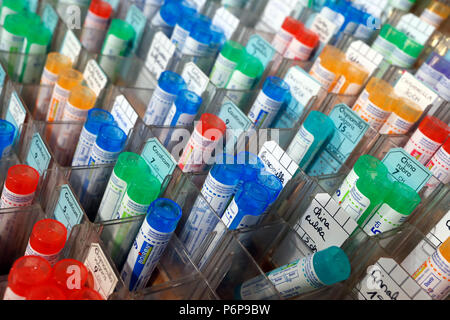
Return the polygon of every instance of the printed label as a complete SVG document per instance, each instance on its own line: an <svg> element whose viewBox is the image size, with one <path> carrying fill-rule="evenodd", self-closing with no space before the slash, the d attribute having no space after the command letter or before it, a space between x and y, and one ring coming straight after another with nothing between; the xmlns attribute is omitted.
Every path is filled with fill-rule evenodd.
<svg viewBox="0 0 450 320"><path fill-rule="evenodd" d="M293 38L285 53L284 58L297 60L304 61L308 60L311 53L314 48L306 46L295 38Z"/></svg>
<svg viewBox="0 0 450 320"><path fill-rule="evenodd" d="M227 210L223 213L222 220L227 228L233 230L235 230L230 228L230 227L239 212L239 209L235 201L235 199L233 199L226 209Z"/></svg>
<svg viewBox="0 0 450 320"><path fill-rule="evenodd" d="M201 172L205 167L207 162L210 158L215 147L219 141L223 137L216 137L216 140L211 140L204 136L195 128L178 162L178 165L183 172Z"/></svg>
<svg viewBox="0 0 450 320"><path fill-rule="evenodd" d="M370 199L360 192L360 191L355 184L350 191L346 198L342 202L341 206L350 216L350 217L356 221L362 216L370 205Z"/></svg>
<svg viewBox="0 0 450 320"><path fill-rule="evenodd" d="M430 89L411 74L408 72L404 72L400 79L397 82L394 87L394 91L396 95L409 99L417 104L421 107L423 112L430 104L431 106L438 96L434 91Z"/></svg>
<svg viewBox="0 0 450 320"><path fill-rule="evenodd" d="M361 94L354 106L353 110L363 119L371 126L378 131L383 125L388 117L390 116L391 112L382 109L376 105L371 101L370 102L369 93L365 89Z"/></svg>
<svg viewBox="0 0 450 320"><path fill-rule="evenodd" d="M420 19L435 27L435 28L439 27L439 26L444 19L445 18L433 12L427 8L421 13Z"/></svg>
<svg viewBox="0 0 450 320"><path fill-rule="evenodd" d="M83 74L84 79L88 87L93 90L98 97L102 91L106 86L108 80L106 75L98 64L94 59L90 59L87 64L85 70Z"/></svg>
<svg viewBox="0 0 450 320"><path fill-rule="evenodd" d="M250 37L246 46L246 51L251 55L259 59L262 63L265 69L272 60L274 56L276 51L269 42L268 42L259 35L255 34Z"/></svg>
<svg viewBox="0 0 450 320"><path fill-rule="evenodd" d="M320 42L323 44L327 44L334 34L337 27L334 23L327 19L324 15L319 13L315 17L310 28L310 30L316 33L319 37Z"/></svg>
<svg viewBox="0 0 450 320"><path fill-rule="evenodd" d="M365 226L363 230L371 236L384 232L391 230L400 226L408 217L408 215L404 215L391 208L387 203L383 203L381 207L378 209Z"/></svg>
<svg viewBox="0 0 450 320"><path fill-rule="evenodd" d="M314 141L314 136L302 125L300 129L289 146L287 152L296 163L300 164L303 158Z"/></svg>
<svg viewBox="0 0 450 320"><path fill-rule="evenodd" d="M227 89L232 90L249 90L252 88L253 84L255 81L255 79L247 76L238 70L235 70L232 75L227 85Z"/></svg>
<svg viewBox="0 0 450 320"><path fill-rule="evenodd" d="M136 33L136 37L134 38L132 50L133 52L136 51L139 46L139 44L141 40L147 20L145 16L141 10L135 5L133 3L128 10L127 15L125 21L131 25L135 31Z"/></svg>
<svg viewBox="0 0 450 320"><path fill-rule="evenodd" d="M383 59L383 55L370 48L367 44L359 40L351 43L349 47L346 52L346 57L348 60L356 63L369 71L369 77L380 64Z"/></svg>
<svg viewBox="0 0 450 320"><path fill-rule="evenodd" d="M410 122L400 117L396 114L393 111L390 116L388 118L379 132L381 134L404 134L408 133L410 129L414 124L414 122Z"/></svg>
<svg viewBox="0 0 450 320"><path fill-rule="evenodd" d="M22 130L22 126L25 121L26 115L26 110L17 94L18 93L14 90L11 95L5 119L15 126L16 129L14 141L19 138Z"/></svg>
<svg viewBox="0 0 450 320"><path fill-rule="evenodd" d="M218 115L218 117L224 121L227 129L227 134L231 133L233 135L232 140L227 142L225 149L231 152L236 144L239 137L242 133L247 131L252 125L252 121L231 101L228 101L223 104L221 109ZM227 141L228 139L231 137L227 137Z"/></svg>
<svg viewBox="0 0 450 320"><path fill-rule="evenodd" d="M159 31L154 37L146 59L145 61L145 65L147 68L156 79L159 79L160 74L165 70L166 70L176 49L175 45L170 40L163 32Z"/></svg>
<svg viewBox="0 0 450 320"><path fill-rule="evenodd" d="M336 75L332 72L326 69L321 65L320 61L321 61L320 57L318 57L312 67L309 73L312 77L318 81L325 90L328 90L335 79Z"/></svg>
<svg viewBox="0 0 450 320"><path fill-rule="evenodd" d="M450 154L442 146L434 155L425 168L428 168L433 175L435 177L444 184L447 184L450 180L449 167L450 169Z"/></svg>
<svg viewBox="0 0 450 320"><path fill-rule="evenodd" d="M126 191L127 185L126 181L119 178L115 173L115 171L113 171L107 186L101 203L98 212L98 216L100 221L104 221L111 220L118 210L122 198L125 191Z"/></svg>
<svg viewBox="0 0 450 320"><path fill-rule="evenodd" d="M60 121L61 117L62 116L65 104L69 97L70 93L70 91L63 88L57 83L56 83L54 87L50 104L47 115L47 121L50 122L56 121Z"/></svg>
<svg viewBox="0 0 450 320"><path fill-rule="evenodd" d="M285 52L292 40L294 38L292 34L288 32L281 28L282 29L279 29L271 43L274 48L279 54L284 56Z"/></svg>
<svg viewBox="0 0 450 320"><path fill-rule="evenodd" d="M5 208L24 207L28 206L32 204L35 193L35 192L26 195L14 193L7 188L6 185L4 185L0 200L0 208Z"/></svg>
<svg viewBox="0 0 450 320"><path fill-rule="evenodd" d="M227 10L223 7L220 7L216 12L212 20L212 24L217 26L221 28L224 32L227 39L227 40L231 40L230 39L237 28L239 24L239 19L237 18Z"/></svg>
<svg viewBox="0 0 450 320"><path fill-rule="evenodd" d="M237 63L227 59L223 55L219 53L210 75L210 81L219 88L222 88L226 86L233 72L237 65Z"/></svg>
<svg viewBox="0 0 450 320"><path fill-rule="evenodd" d="M411 13L407 13L401 17L399 21L396 26L396 29L404 33L408 37L422 45L424 45L435 29L435 27Z"/></svg>
<svg viewBox="0 0 450 320"><path fill-rule="evenodd" d="M37 251L31 246L31 245L29 241L25 251L24 256L34 255L35 256L39 256L43 258L49 262L51 266L55 266L54 265L60 258L60 254L62 250L54 254L49 255L45 254L43 254Z"/></svg>
<svg viewBox="0 0 450 320"><path fill-rule="evenodd" d="M165 91L158 86L154 91L150 101L147 108L144 118L144 123L147 125L163 125L166 117L172 105L175 101L178 95L171 94Z"/></svg>
<svg viewBox="0 0 450 320"><path fill-rule="evenodd" d="M148 212L149 204L139 204L129 197L128 193L125 193L120 204L118 211L115 215L114 219L122 219L137 216L144 215Z"/></svg>
<svg viewBox="0 0 450 320"><path fill-rule="evenodd" d="M296 6L297 0L271 0L267 3L262 16L261 21L273 30L270 31L274 32L280 29L282 24L286 17L290 15Z"/></svg>
<svg viewBox="0 0 450 320"><path fill-rule="evenodd" d="M76 64L82 48L82 46L80 42L73 32L72 30L68 30L64 38L62 45L60 49L60 53L70 58L74 66Z"/></svg>
<svg viewBox="0 0 450 320"><path fill-rule="evenodd" d="M97 136L91 133L83 126L77 146L74 155L72 163L72 167L79 166L83 166L88 164L89 156L92 148L96 140Z"/></svg>
<svg viewBox="0 0 450 320"><path fill-rule="evenodd" d="M203 44L205 43L200 42L193 38L189 36L188 36L183 47L182 52L183 54L188 55L197 56L195 57L203 56L207 56L209 52L210 48L208 44Z"/></svg>
<svg viewBox="0 0 450 320"><path fill-rule="evenodd" d="M283 102L277 101L272 99L265 94L263 90L261 90L257 97L257 98L253 105L248 114L249 119L253 122L254 127L259 128L265 128L269 127L272 123L275 117Z"/></svg>
<svg viewBox="0 0 450 320"><path fill-rule="evenodd" d="M143 151L141 155L147 162L147 163L151 168L152 173L156 176L161 183L165 180L166 177L172 173L176 166L176 161L168 151L161 144L156 138L150 138L147 142Z"/></svg>
<svg viewBox="0 0 450 320"><path fill-rule="evenodd" d="M420 129L417 129L411 137L405 146L404 150L411 155L421 163L425 165L439 148L441 144L436 142L428 137L422 133Z"/></svg>
<svg viewBox="0 0 450 320"><path fill-rule="evenodd" d="M184 79L186 83L187 89L196 93L197 95L202 96L209 84L209 79L194 62L188 62L185 66L181 75L183 79Z"/></svg>
<svg viewBox="0 0 450 320"><path fill-rule="evenodd" d="M33 136L30 143L30 147L28 153L26 157L25 163L38 171L41 176L45 170L47 170L51 160L51 156L48 150L39 133L37 131Z"/></svg>
<svg viewBox="0 0 450 320"><path fill-rule="evenodd" d="M125 97L124 95L116 96L111 112L111 114L119 127L129 136L130 132L134 127L138 118L137 113Z"/></svg>
<svg viewBox="0 0 450 320"><path fill-rule="evenodd" d="M81 222L83 216L83 212L74 195L69 185L65 184L60 187L60 191L59 198L53 213L53 217L58 221L65 225L67 229L67 237L69 238L71 231L73 227Z"/></svg>
<svg viewBox="0 0 450 320"><path fill-rule="evenodd" d="M347 175L342 184L336 191L333 195L333 199L340 204L341 204L344 199L346 198L350 191L356 183L356 182L359 178L354 169L352 169L348 175Z"/></svg>

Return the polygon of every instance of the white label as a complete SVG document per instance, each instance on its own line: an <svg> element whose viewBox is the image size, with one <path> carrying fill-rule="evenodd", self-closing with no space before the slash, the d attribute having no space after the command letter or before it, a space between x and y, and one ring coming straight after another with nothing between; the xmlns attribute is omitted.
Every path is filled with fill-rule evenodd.
<svg viewBox="0 0 450 320"><path fill-rule="evenodd" d="M309 248L314 252L320 251L331 246L336 246L340 247L358 226L355 220L353 220L347 212L341 207L326 193L320 193L315 196L310 205L294 227L294 229Z"/></svg>
<svg viewBox="0 0 450 320"><path fill-rule="evenodd" d="M176 99L178 95L171 94L165 91L158 86L156 87L153 94L148 106L144 117L144 121L146 125L161 125L163 124L168 113L172 105Z"/></svg>
<svg viewBox="0 0 450 320"><path fill-rule="evenodd" d="M361 94L354 106L353 110L363 119L371 125L377 132L381 128L391 113L390 111L386 111L382 109L373 103L370 99L369 93L365 89Z"/></svg>
<svg viewBox="0 0 450 320"><path fill-rule="evenodd" d="M83 166L88 164L89 156L92 148L96 140L97 136L91 133L83 126L79 139L72 163L71 167L79 166Z"/></svg>
<svg viewBox="0 0 450 320"><path fill-rule="evenodd" d="M14 193L7 188L5 184L0 199L0 208L7 208L24 207L28 206L32 204L35 193L35 192L28 194L25 195L19 194Z"/></svg>
<svg viewBox="0 0 450 320"><path fill-rule="evenodd" d="M9 101L7 113L6 118L6 120L14 124L17 130L18 134L16 134L16 138L19 135L22 129L22 125L24 124L26 116L26 111L16 91L14 90L11 95L10 101Z"/></svg>
<svg viewBox="0 0 450 320"><path fill-rule="evenodd" d="M103 149L100 147L95 143L92 149L89 160L88 164L89 166L105 164L110 164L114 163L117 159L118 155L121 151L113 152L108 151Z"/></svg>
<svg viewBox="0 0 450 320"><path fill-rule="evenodd" d="M322 86L325 90L328 90L335 79L336 75L332 72L326 69L321 65L320 61L321 61L320 57L318 57L312 67L310 71L310 75L314 77Z"/></svg>
<svg viewBox="0 0 450 320"><path fill-rule="evenodd" d="M60 121L64 110L65 105L69 97L70 93L70 91L63 88L57 83L56 83L53 90L52 98L51 98L49 107L46 119L48 122L59 121Z"/></svg>
<svg viewBox="0 0 450 320"><path fill-rule="evenodd" d="M310 28L310 30L316 33L319 37L320 42L323 44L327 44L332 37L337 27L334 23L329 20L323 15L320 13L315 16L315 17Z"/></svg>
<svg viewBox="0 0 450 320"><path fill-rule="evenodd" d="M179 126L191 126L194 121L196 114L178 113L177 115L177 108L175 104L174 102L166 118L165 119L164 126L170 127ZM164 142L166 140L162 137L166 136L163 131L161 138L160 136L160 140Z"/></svg>
<svg viewBox="0 0 450 320"><path fill-rule="evenodd" d="M421 13L420 19L435 27L435 28L439 27L439 26L444 19L443 17L433 12L427 8Z"/></svg>
<svg viewBox="0 0 450 320"><path fill-rule="evenodd" d="M394 91L396 95L409 99L417 104L421 107L423 112L430 104L431 106L438 96L435 92L427 87L421 82L411 74L408 72L404 72L404 73L394 86Z"/></svg>
<svg viewBox="0 0 450 320"><path fill-rule="evenodd" d="M43 258L48 261L51 265L52 266L59 260L60 256L61 250L58 252L50 255L46 254L43 254L33 249L29 241L28 244L26 248L24 256L35 255L35 256L39 256Z"/></svg>
<svg viewBox="0 0 450 320"><path fill-rule="evenodd" d="M112 294L115 289L118 279L113 269L102 250L99 243L92 243L89 250L88 254L84 262L85 266L90 270L94 278L94 289L97 291L106 299Z"/></svg>
<svg viewBox="0 0 450 320"><path fill-rule="evenodd" d="M272 29L272 32L279 30L286 17L291 14L291 13L295 7L297 0L271 0L267 3L262 16L260 20Z"/></svg>
<svg viewBox="0 0 450 320"><path fill-rule="evenodd" d="M89 88L93 90L98 97L103 89L104 89L108 81L106 75L94 59L90 59L87 64L83 76L86 83Z"/></svg>
<svg viewBox="0 0 450 320"><path fill-rule="evenodd" d="M441 145L426 136L418 128L403 149L410 154L420 162L425 166L431 158Z"/></svg>
<svg viewBox="0 0 450 320"><path fill-rule="evenodd" d="M291 42L294 38L294 36L285 30L281 28L280 28L273 39L271 44L274 49L281 55L284 56L286 50Z"/></svg>
<svg viewBox="0 0 450 320"><path fill-rule="evenodd" d="M235 70L232 75L231 78L228 83L227 88L227 89L234 90L250 90L253 86L255 79L247 76L240 71L239 70Z"/></svg>
<svg viewBox="0 0 450 320"><path fill-rule="evenodd" d="M427 41L430 36L434 31L435 27L429 24L412 13L409 13L402 16L396 26L396 29L404 33L410 38L422 45L424 45Z"/></svg>
<svg viewBox="0 0 450 320"><path fill-rule="evenodd" d="M58 78L58 74L56 74L51 72L46 68L44 68L41 79L40 84L42 85L46 85L51 86L55 84Z"/></svg>
<svg viewBox="0 0 450 320"><path fill-rule="evenodd" d="M450 154L442 146L434 155L431 159L426 166L430 171L438 180L444 184L450 183L450 175L449 171L450 165Z"/></svg>
<svg viewBox="0 0 450 320"><path fill-rule="evenodd" d="M359 218L366 210L370 205L370 199L368 198L360 192L355 184L348 195L342 202L342 207L349 214L351 218L357 221Z"/></svg>
<svg viewBox="0 0 450 320"><path fill-rule="evenodd" d="M134 109L125 97L124 95L116 96L111 112L111 114L119 127L128 135L135 125L138 118L138 115Z"/></svg>
<svg viewBox="0 0 450 320"><path fill-rule="evenodd" d="M122 219L137 216L144 215L146 214L150 204L141 204L136 202L126 193L123 197L119 208L114 218L117 219Z"/></svg>
<svg viewBox="0 0 450 320"><path fill-rule="evenodd" d="M346 177L341 185L336 191L333 195L333 199L340 204L341 204L346 197L347 197L350 192L350 191L356 183L356 182L359 178L354 169L352 169Z"/></svg>
<svg viewBox="0 0 450 320"><path fill-rule="evenodd" d="M230 229L230 227L237 215L238 215L239 209L235 201L235 199L234 198L227 208L222 217L222 220L228 229Z"/></svg>
<svg viewBox="0 0 450 320"><path fill-rule="evenodd" d="M189 36L186 40L182 50L182 53L186 55L199 56L204 56L208 55L210 48L208 44L204 44Z"/></svg>
<svg viewBox="0 0 450 320"><path fill-rule="evenodd" d="M3 297L3 300L26 300L26 298L22 296L20 296L13 292L10 288L11 287L7 287Z"/></svg>
<svg viewBox="0 0 450 320"><path fill-rule="evenodd" d="M224 88L227 84L233 72L237 65L237 63L227 59L220 53L217 58L213 68L211 72L210 77L211 82L219 88Z"/></svg>
<svg viewBox="0 0 450 320"><path fill-rule="evenodd" d="M382 127L379 132L381 134L404 134L408 133L410 129L414 124L414 122L410 122L405 120L393 112L392 112Z"/></svg>
<svg viewBox="0 0 450 320"><path fill-rule="evenodd" d="M224 33L228 41L230 39L237 28L239 24L239 19L237 18L227 10L223 7L220 7L216 12L212 20L212 24L217 26L223 29Z"/></svg>
<svg viewBox="0 0 450 320"><path fill-rule="evenodd" d="M295 38L293 38L284 55L285 58L289 59L293 59L297 60L304 61L308 60L311 53L314 48L306 46Z"/></svg>
<svg viewBox="0 0 450 320"><path fill-rule="evenodd" d="M289 146L287 152L296 163L299 165L303 158L314 141L314 136L302 125L300 129Z"/></svg>
<svg viewBox="0 0 450 320"><path fill-rule="evenodd" d="M228 185L221 183L212 176L210 172L202 188L201 193L205 199L214 211L220 216L222 215L228 203L230 198L234 195L236 185Z"/></svg>
<svg viewBox="0 0 450 320"><path fill-rule="evenodd" d="M349 47L346 52L346 57L348 60L356 63L369 71L369 77L380 64L383 59L383 55L370 48L367 44L359 40L351 43Z"/></svg>
<svg viewBox="0 0 450 320"><path fill-rule="evenodd" d="M127 187L126 181L119 178L115 173L115 171L113 171L103 196L98 212L99 221L104 221L111 220L116 212L117 212L122 199L124 193Z"/></svg>
<svg viewBox="0 0 450 320"><path fill-rule="evenodd" d="M194 62L190 62L185 65L181 77L185 80L186 84L188 90L195 92L198 96L202 96L206 89L209 83L209 79Z"/></svg>
<svg viewBox="0 0 450 320"><path fill-rule="evenodd" d="M175 45L177 53L181 52L185 43L185 42L189 35L188 31L182 28L177 24L176 24L173 31L171 36L170 41Z"/></svg>
<svg viewBox="0 0 450 320"><path fill-rule="evenodd" d="M408 215L404 215L391 208L388 204L384 203L376 212L370 219L363 229L365 232L371 236L388 231L395 228L399 227L408 217Z"/></svg>
<svg viewBox="0 0 450 320"><path fill-rule="evenodd" d="M80 42L73 32L72 30L68 30L64 38L62 45L60 49L60 53L70 58L74 66L76 63L82 48L82 46Z"/></svg>
<svg viewBox="0 0 450 320"><path fill-rule="evenodd" d="M277 101L272 99L265 94L263 90L261 90L255 102L250 110L248 114L249 119L251 120L256 128L261 129L269 127L272 123L280 108L283 102L284 101Z"/></svg>
<svg viewBox="0 0 450 320"><path fill-rule="evenodd" d="M291 94L301 105L306 106L310 102L311 98L317 95L321 87L319 83L305 72L298 67L291 67L283 80L289 85Z"/></svg>
<svg viewBox="0 0 450 320"><path fill-rule="evenodd" d="M156 79L159 79L160 74L167 68L176 48L175 44L171 42L167 36L163 32L159 31L154 37L146 59L145 61L145 65L147 68Z"/></svg>

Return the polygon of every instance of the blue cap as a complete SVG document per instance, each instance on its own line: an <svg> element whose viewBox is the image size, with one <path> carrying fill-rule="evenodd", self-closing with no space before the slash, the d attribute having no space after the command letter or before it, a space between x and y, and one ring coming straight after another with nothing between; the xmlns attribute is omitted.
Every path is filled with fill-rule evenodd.
<svg viewBox="0 0 450 320"><path fill-rule="evenodd" d="M127 138L126 133L116 125L108 124L103 124L100 129L96 141L97 146L106 151L111 152L118 152L122 150L125 145Z"/></svg>
<svg viewBox="0 0 450 320"><path fill-rule="evenodd" d="M114 118L108 111L102 109L94 108L88 111L87 119L84 126L86 130L92 134L97 135L99 131L101 126L105 124L113 124L115 123Z"/></svg>
<svg viewBox="0 0 450 320"><path fill-rule="evenodd" d="M167 233L171 233L175 230L178 223L182 215L182 210L178 204L172 200L163 198L159 198L151 203L148 209L146 217L147 222L151 227L160 232Z"/></svg>
<svg viewBox="0 0 450 320"><path fill-rule="evenodd" d="M236 185L239 183L243 167L242 165L236 164L236 159L234 156L227 154L221 154L216 157L216 164L212 168L210 172L211 176L216 180L223 184L228 185Z"/></svg>
<svg viewBox="0 0 450 320"><path fill-rule="evenodd" d="M177 21L177 25L188 32L190 32L191 31L193 26L197 20L199 16L199 14L195 12L194 13L186 12L181 15L179 20Z"/></svg>
<svg viewBox="0 0 450 320"><path fill-rule="evenodd" d="M268 205L270 196L265 188L261 186L258 182L254 181L248 181L243 184L242 188L238 190L235 196L235 201L239 209L239 216L248 215L257 216L262 214ZM233 223L230 227L231 230Z"/></svg>
<svg viewBox="0 0 450 320"><path fill-rule="evenodd" d="M262 89L264 93L265 94L270 98L276 101L283 102L289 94L290 92L290 88L288 84L283 80L280 78L273 76L269 76L265 81Z"/></svg>
<svg viewBox="0 0 450 320"><path fill-rule="evenodd" d="M212 42L213 36L212 32L210 30L210 25L201 20L197 20L193 26L189 36L190 37L201 43L208 45Z"/></svg>
<svg viewBox="0 0 450 320"><path fill-rule="evenodd" d="M181 6L179 3L175 2L171 2L165 3L160 9L159 13L164 22L171 27L174 27L178 20L179 20L181 13Z"/></svg>
<svg viewBox="0 0 450 320"><path fill-rule="evenodd" d="M12 144L14 140L15 134L15 129L14 125L9 122L10 121L0 119L0 159L1 157L4 149Z"/></svg>
<svg viewBox="0 0 450 320"><path fill-rule="evenodd" d="M211 24L210 27L210 31L212 35L212 39L211 40L210 45L215 46L218 48L221 48L226 41L226 37L224 32L223 29L215 25Z"/></svg>
<svg viewBox="0 0 450 320"><path fill-rule="evenodd" d="M338 282L346 280L350 276L351 268L349 260L347 256L344 251L340 247L332 246L328 248L314 253L313 262L314 269L320 281L326 285L331 285Z"/></svg>
<svg viewBox="0 0 450 320"><path fill-rule="evenodd" d="M175 102L175 105L177 109L177 112L181 113L192 114L197 114L198 111L202 103L202 98L195 93L191 91L184 89L180 91L179 92L177 98Z"/></svg>
<svg viewBox="0 0 450 320"><path fill-rule="evenodd" d="M180 90L186 89L186 84L183 78L178 74L174 72L170 71L165 71L163 72L162 72L158 80L158 86L165 91L170 94L176 95L178 94Z"/></svg>
<svg viewBox="0 0 450 320"><path fill-rule="evenodd" d="M257 182L261 185L266 189L270 196L269 200L268 205L272 204L277 198L283 188L283 186L280 180L273 174L265 170L261 171L257 178Z"/></svg>
<svg viewBox="0 0 450 320"><path fill-rule="evenodd" d="M256 180L259 173L265 168L264 164L260 158L256 155L252 153L245 151L241 151L236 157L236 161L238 165L243 165L241 176L242 181Z"/></svg>

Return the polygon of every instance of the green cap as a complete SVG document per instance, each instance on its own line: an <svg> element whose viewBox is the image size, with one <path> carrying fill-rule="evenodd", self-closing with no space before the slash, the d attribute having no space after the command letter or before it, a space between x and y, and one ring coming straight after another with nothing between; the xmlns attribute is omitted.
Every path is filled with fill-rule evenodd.
<svg viewBox="0 0 450 320"><path fill-rule="evenodd" d="M30 26L35 26L40 24L41 22L41 17L36 13L26 10L23 11L19 13L19 14L24 16L27 20L27 24Z"/></svg>
<svg viewBox="0 0 450 320"><path fill-rule="evenodd" d="M29 23L24 15L18 14L10 14L12 15L8 15L5 19L4 25L4 29L8 31L10 33L15 35L16 36L24 37L27 35L29 28Z"/></svg>
<svg viewBox="0 0 450 320"><path fill-rule="evenodd" d="M102 52L105 50L105 46L108 40L108 35L113 35L118 38L124 41L126 44L120 51L120 56L128 56L132 49L134 40L136 36L136 33L132 25L122 20L118 19L112 19L111 23L103 45Z"/></svg>
<svg viewBox="0 0 450 320"><path fill-rule="evenodd" d="M387 177L388 171L387 167L378 159L370 155L363 155L359 157L354 166L354 170L358 177L369 174L373 177L377 175Z"/></svg>
<svg viewBox="0 0 450 320"><path fill-rule="evenodd" d="M258 78L262 75L264 71L264 67L260 60L252 55L251 55L246 52L241 56L241 58L237 66L236 70L238 70L242 73L251 78Z"/></svg>
<svg viewBox="0 0 450 320"><path fill-rule="evenodd" d="M142 172L149 171L150 173L150 169L144 158L139 155L135 153L129 152L124 152L119 155L118 159L114 168L114 174L119 178L129 183L135 176L139 176Z"/></svg>
<svg viewBox="0 0 450 320"><path fill-rule="evenodd" d="M395 181L391 190L384 199L384 203L388 204L390 207L399 213L404 215L408 215L412 213L414 209L418 206L421 201L421 199L417 192L412 188L405 184L398 181Z"/></svg>
<svg viewBox="0 0 450 320"><path fill-rule="evenodd" d="M158 198L161 188L161 184L157 178L148 170L142 171L139 175L135 175L127 189L127 193L130 198L137 203L145 205L149 205Z"/></svg>
<svg viewBox="0 0 450 320"><path fill-rule="evenodd" d="M417 58L423 50L424 46L418 43L412 39L408 37L407 37L405 41L401 47L398 48L410 56L414 58Z"/></svg>
<svg viewBox="0 0 450 320"><path fill-rule="evenodd" d="M240 43L230 40L229 40L225 42L221 51L222 56L223 56L229 60L238 63L245 51L245 49Z"/></svg>
<svg viewBox="0 0 450 320"><path fill-rule="evenodd" d="M17 13L22 11L23 10L24 10L27 5L27 0L3 0L2 2L2 6L0 7L6 7L13 11L17 12Z"/></svg>
<svg viewBox="0 0 450 320"><path fill-rule="evenodd" d="M385 24L381 29L379 35L388 41L394 44L394 45L397 43L401 41L402 42L403 41L402 36L402 32L399 31L391 25L389 24Z"/></svg>
<svg viewBox="0 0 450 320"><path fill-rule="evenodd" d="M27 40L27 45L29 46L32 44L36 44L44 46L48 46L49 45L51 41L52 35L51 31L43 25L41 24L40 24L36 26L28 29L28 32L26 36Z"/></svg>

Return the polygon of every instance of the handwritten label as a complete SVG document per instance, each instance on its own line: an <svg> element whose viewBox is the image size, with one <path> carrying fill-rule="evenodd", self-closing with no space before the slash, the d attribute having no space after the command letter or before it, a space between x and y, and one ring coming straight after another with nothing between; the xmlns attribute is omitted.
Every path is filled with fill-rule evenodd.
<svg viewBox="0 0 450 320"><path fill-rule="evenodd" d="M419 192L432 176L432 173L416 159L409 154L402 148L392 148L385 156L382 161L388 169L388 172L391 178L406 184L418 192Z"/></svg>
<svg viewBox="0 0 450 320"><path fill-rule="evenodd" d="M85 266L90 270L93 275L94 279L94 289L97 291L106 299L112 294L118 282L118 278L100 246L100 243L92 243L89 250L88 254L84 262Z"/></svg>
<svg viewBox="0 0 450 320"><path fill-rule="evenodd" d="M64 224L67 229L67 236L68 238L73 227L81 222L83 216L83 212L76 199L69 185L65 184L60 187L60 191L59 198L54 211L53 215L55 219Z"/></svg>
<svg viewBox="0 0 450 320"><path fill-rule="evenodd" d="M197 10L197 12L201 12L205 3L206 3L206 0L189 0L188 2L192 3L195 7Z"/></svg>
<svg viewBox="0 0 450 320"><path fill-rule="evenodd" d="M165 71L174 53L176 48L174 44L170 40L163 32L159 31L155 36L147 56L145 63L145 65L155 78L158 79L161 73Z"/></svg>
<svg viewBox="0 0 450 320"><path fill-rule="evenodd" d="M121 95L116 97L111 112L111 114L119 127L128 135L135 125L138 118L138 115L134 109L128 101L123 95Z"/></svg>
<svg viewBox="0 0 450 320"><path fill-rule="evenodd" d="M270 0L267 4L264 10L261 21L273 30L266 30L269 31L275 32L280 29L286 17L290 15L294 9L297 3L297 0Z"/></svg>
<svg viewBox="0 0 450 320"><path fill-rule="evenodd" d="M351 43L346 52L347 59L356 63L368 70L370 75L374 72L377 67L379 66L383 59L383 55L372 49L362 41L358 40Z"/></svg>
<svg viewBox="0 0 450 320"><path fill-rule="evenodd" d="M166 150L156 138L150 138L147 142L143 151L141 155L147 162L151 168L153 173L155 174L161 183L162 183L167 176L171 174L175 168L177 163L170 153Z"/></svg>
<svg viewBox="0 0 450 320"><path fill-rule="evenodd" d="M315 197L303 215L295 225L294 229L308 246L315 252L325 249L331 246L336 246L340 247L351 234L358 226L355 220L350 217L348 213L333 200L329 194L325 193L318 193Z"/></svg>
<svg viewBox="0 0 450 320"><path fill-rule="evenodd" d="M231 13L226 9L224 7L220 7L216 12L212 20L212 24L217 26L221 28L224 32L227 39L228 40L230 40L233 34L237 28L239 24L239 19L237 18Z"/></svg>
<svg viewBox="0 0 450 320"><path fill-rule="evenodd" d="M136 37L134 38L132 51L135 52L139 46L141 40L143 35L144 27L145 29L147 19L143 13L137 6L133 4L129 9L125 20L128 23L133 27L136 33Z"/></svg>
<svg viewBox="0 0 450 320"><path fill-rule="evenodd" d="M262 147L258 155L264 164L266 169L270 172L274 174L280 181L284 187L289 181L297 171L299 167L279 145L274 141L266 141Z"/></svg>
<svg viewBox="0 0 450 320"><path fill-rule="evenodd" d="M247 52L260 60L265 68L272 60L274 56L276 51L269 42L268 42L259 35L254 33L250 38L247 44L246 49Z"/></svg>
<svg viewBox="0 0 450 320"><path fill-rule="evenodd" d="M409 99L417 104L424 110L435 101L438 96L436 92L428 87L414 76L408 72L405 71L397 82L394 87L394 91L398 96L403 97Z"/></svg>
<svg viewBox="0 0 450 320"><path fill-rule="evenodd" d="M48 150L39 133L37 131L33 136L30 143L30 147L27 155L25 160L26 164L32 167L38 171L41 176L45 170L47 170L51 160L51 156Z"/></svg>
<svg viewBox="0 0 450 320"><path fill-rule="evenodd" d="M16 128L14 141L16 141L20 136L23 124L25 120L26 116L26 110L22 103L22 102L18 96L17 92L14 90L11 95L6 115L6 120L13 124Z"/></svg>
<svg viewBox="0 0 450 320"><path fill-rule="evenodd" d="M251 127L252 123L250 119L231 101L226 101L222 106L218 116L220 118L225 122L228 132L232 133L232 137L231 141L228 141L225 147L225 151L232 152L234 147L235 146L240 135L245 132Z"/></svg>
<svg viewBox="0 0 450 320"><path fill-rule="evenodd" d="M359 300L431 300L431 297L409 276L407 272L403 269L391 258L387 258L381 257L376 263L368 268L366 276L357 286Z"/></svg>
<svg viewBox="0 0 450 320"><path fill-rule="evenodd" d="M337 27L334 23L327 19L326 17L319 13L315 17L310 28L310 30L316 33L319 37L320 42L323 44L327 44L334 34L335 30Z"/></svg>
<svg viewBox="0 0 450 320"><path fill-rule="evenodd" d="M46 4L44 8L44 11L42 15L42 19L44 26L48 28L51 32L53 34L58 22L58 15L54 9L50 4Z"/></svg>
<svg viewBox="0 0 450 320"><path fill-rule="evenodd" d="M423 46L428 40L428 39L434 31L435 27L411 13L409 13L402 16L396 26L396 29L406 34L410 38L414 40Z"/></svg>
<svg viewBox="0 0 450 320"><path fill-rule="evenodd" d="M330 113L329 116L335 125L336 129L331 139L320 154L316 158L313 164L308 168L307 173L308 175L313 176L336 173L348 158L363 137L369 127L369 124L361 118L345 104L337 104Z"/></svg>
<svg viewBox="0 0 450 320"><path fill-rule="evenodd" d="M200 96L204 93L209 83L209 78L202 71L194 62L188 62L185 66L181 75L185 81L187 86L187 89L194 92Z"/></svg>
<svg viewBox="0 0 450 320"><path fill-rule="evenodd" d="M83 76L86 83L89 88L93 90L98 97L103 89L106 87L108 80L106 75L98 64L94 59L90 59L87 64Z"/></svg>
<svg viewBox="0 0 450 320"><path fill-rule="evenodd" d="M67 56L67 57L71 58L73 66L74 65L76 65L79 56L81 51L82 47L80 42L73 32L72 30L68 30L65 35L62 45L60 49L60 53Z"/></svg>

